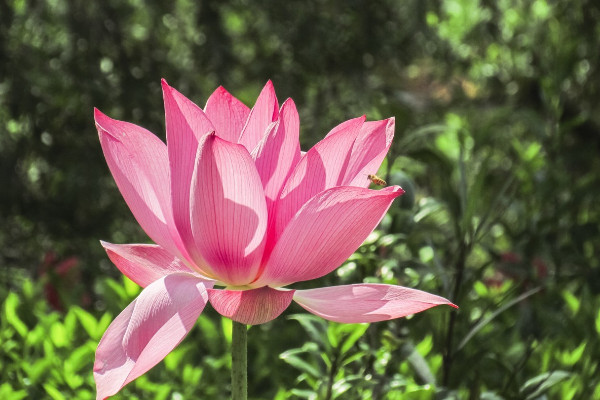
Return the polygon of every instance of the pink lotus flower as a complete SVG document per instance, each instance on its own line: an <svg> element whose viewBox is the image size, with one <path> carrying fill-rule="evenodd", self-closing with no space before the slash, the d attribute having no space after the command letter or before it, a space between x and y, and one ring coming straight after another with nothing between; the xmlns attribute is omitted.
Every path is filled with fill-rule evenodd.
<svg viewBox="0 0 600 400"><path fill-rule="evenodd" d="M98 346L94 368L98 400L116 393L125 385L152 368L183 340L208 302L222 315L245 324L261 324L276 318L294 301L310 312L332 321L351 323L383 321L408 315L442 304L453 305L446 299L413 289L381 284L360 284L304 290L286 288L291 284L321 277L333 271L353 253L378 224L395 198L404 192L398 185L370 191L367 176L377 171L390 146L394 131L394 118L366 123L364 116L341 123L310 150L302 154L299 143L299 117L294 103L290 98L279 107L272 83L268 81L251 110L220 86L209 98L203 110L163 81L166 122L167 145L147 130L129 123L113 120L95 109L95 119L104 155L118 187L138 222L155 244L102 244L113 262L125 275L143 287L143 291L109 326Z"/></svg>

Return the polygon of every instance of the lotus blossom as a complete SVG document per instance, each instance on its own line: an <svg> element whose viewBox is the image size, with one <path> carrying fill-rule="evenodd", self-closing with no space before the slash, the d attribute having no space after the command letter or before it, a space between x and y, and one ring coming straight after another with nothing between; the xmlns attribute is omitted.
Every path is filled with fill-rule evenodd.
<svg viewBox="0 0 600 400"><path fill-rule="evenodd" d="M394 134L394 119L366 122L364 116L348 120L333 128L326 137L305 153L301 152L299 141L299 116L294 102L289 98L280 107L272 84L268 81L251 109L220 87L213 92L203 110L162 80L166 120L166 145L157 136L134 124L114 120L95 109L95 120L104 156L119 189L137 221L155 244L114 244L102 242L110 258L123 274L145 289L109 326L98 346L94 368L98 399L107 398L154 366L179 344L191 329L208 302L223 316L244 324L261 324L276 318L294 301L308 311L331 321L350 323L382 321L413 314L441 304L453 305L444 298L413 289L383 284L356 284L304 290L289 288L292 283L319 278L335 270L356 250L379 223L395 198L404 193L398 185L370 191L367 176L377 171L389 148Z"/></svg>

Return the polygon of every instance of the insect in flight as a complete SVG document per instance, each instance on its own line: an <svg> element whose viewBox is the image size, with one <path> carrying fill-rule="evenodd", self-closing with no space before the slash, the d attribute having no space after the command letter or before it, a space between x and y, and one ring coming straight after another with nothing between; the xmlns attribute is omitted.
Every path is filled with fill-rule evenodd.
<svg viewBox="0 0 600 400"><path fill-rule="evenodd" d="M373 184L381 186L385 186L387 185L386 181L379 177L371 174L366 177L373 183Z"/></svg>

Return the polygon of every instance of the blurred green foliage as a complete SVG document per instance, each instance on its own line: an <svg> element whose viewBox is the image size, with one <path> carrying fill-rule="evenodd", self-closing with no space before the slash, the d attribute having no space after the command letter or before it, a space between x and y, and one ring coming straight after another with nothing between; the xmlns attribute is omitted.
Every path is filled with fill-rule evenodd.
<svg viewBox="0 0 600 400"><path fill-rule="evenodd" d="M345 1L150 1L0 0L0 322L0 398L94 399L92 372L94 349L107 324L139 293L136 285L120 278L99 246L98 239L121 243L147 241L122 200L103 160L92 118L93 106L114 117L137 123L164 137L160 77L201 105L219 84L250 105L267 79L272 79L281 99L291 96L299 106L303 147L314 144L339 122L364 113L371 119L396 116L396 140L379 174L391 184L401 184L408 192L396 201L381 226L342 268L313 285L365 282L395 283L439 293L461 306L460 310L435 309L415 317L368 325L332 325L292 308L276 321L251 328L249 336L250 394L251 398L362 399L600 399L600 209L597 204L600 193L600 3L594 0L554 1L547 0ZM221 398L228 394L230 325L209 309L187 339L158 366L114 398L164 399Z"/></svg>

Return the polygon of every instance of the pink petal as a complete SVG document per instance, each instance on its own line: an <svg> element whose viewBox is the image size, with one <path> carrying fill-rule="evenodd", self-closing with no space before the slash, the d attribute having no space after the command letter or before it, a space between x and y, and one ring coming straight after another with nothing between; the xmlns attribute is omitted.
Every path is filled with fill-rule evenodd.
<svg viewBox="0 0 600 400"><path fill-rule="evenodd" d="M115 394L124 386L146 372L160 361L180 343L191 329L208 301L207 287L213 286L190 274L172 274L164 277L147 286L135 300L113 321L104 334L97 349L94 367L94 376L97 388L97 399L104 399Z"/></svg>
<svg viewBox="0 0 600 400"><path fill-rule="evenodd" d="M287 99L282 106L277 127L268 132L259 143L252 154L258 171L261 177L266 197L272 201L278 198L284 183L291 173L292 168L297 164L300 157L299 128L299 116L295 104L292 99Z"/></svg>
<svg viewBox="0 0 600 400"><path fill-rule="evenodd" d="M370 121L364 123L354 144L349 164L344 179L344 185L351 186L368 187L370 183L367 175L376 174L391 145L394 136L395 120L393 117L382 121Z"/></svg>
<svg viewBox="0 0 600 400"><path fill-rule="evenodd" d="M190 216L190 185L199 139L215 129L202 110L196 105L180 93L168 85L166 81L162 79L162 84L164 100L168 150L171 181L171 191L174 222L180 234L185 247L189 253L198 254L193 248L194 243L191 231ZM202 264L202 260L195 258L195 263Z"/></svg>
<svg viewBox="0 0 600 400"><path fill-rule="evenodd" d="M364 121L364 116L347 121L333 129L334 133L327 136L307 152L296 166L283 188L277 208L276 235L278 237L295 214L310 198L327 189L341 185L350 156L350 151Z"/></svg>
<svg viewBox="0 0 600 400"><path fill-rule="evenodd" d="M356 284L305 290L297 290L294 296L294 300L308 311L327 320L344 323L354 323L375 322L402 317L423 311L438 305L449 305L455 308L459 308L446 299L423 291L398 286L381 284Z"/></svg>
<svg viewBox="0 0 600 400"><path fill-rule="evenodd" d="M279 316L290 304L294 294L294 290L278 290L265 286L257 289L234 291L236 290L224 290L208 289L210 303L220 314L233 320L245 324L252 325L256 325L268 322Z"/></svg>
<svg viewBox="0 0 600 400"><path fill-rule="evenodd" d="M112 244L107 242L101 241L101 243L111 260L123 274L140 286L145 287L153 282L170 274L179 272L192 273L192 270L183 262L160 246L148 244Z"/></svg>
<svg viewBox="0 0 600 400"><path fill-rule="evenodd" d="M212 270L215 277L229 285L239 286L247 284L255 278L262 256L265 239L267 220L267 209L261 181L253 161L248 152L243 146L225 141L214 134L205 135L199 146L192 182L191 212L192 220L192 229L197 248Z"/></svg>
<svg viewBox="0 0 600 400"><path fill-rule="evenodd" d="M204 111L214 126L218 136L233 143L237 143L240 137L242 130L251 110L221 86L213 92L209 98L204 109Z"/></svg>
<svg viewBox="0 0 600 400"><path fill-rule="evenodd" d="M108 165L119 189L132 212L138 222L151 239L172 253L178 254L179 235L174 227L169 190L169 170L166 146L158 137L146 130L133 124L112 119L95 109L94 115L102 148Z"/></svg>
<svg viewBox="0 0 600 400"><path fill-rule="evenodd" d="M289 99L284 102L281 109L278 123L265 136L257 146L252 154L264 188L269 216L269 232L274 231L275 221L275 205L285 182L300 159L299 126L299 116L293 100Z"/></svg>
<svg viewBox="0 0 600 400"><path fill-rule="evenodd" d="M275 91L272 83L269 79L259 95L255 104L250 113L247 121L243 129L240 139L240 143L245 146L251 153L265 134L268 127L272 122L277 120L279 107Z"/></svg>
<svg viewBox="0 0 600 400"><path fill-rule="evenodd" d="M263 273L254 285L282 286L295 282L319 278L334 270L354 252L379 223L394 199L402 194L403 190L396 185L380 190L372 190L355 187L337 187L324 191L307 202L290 222L277 242L269 259Z"/></svg>

